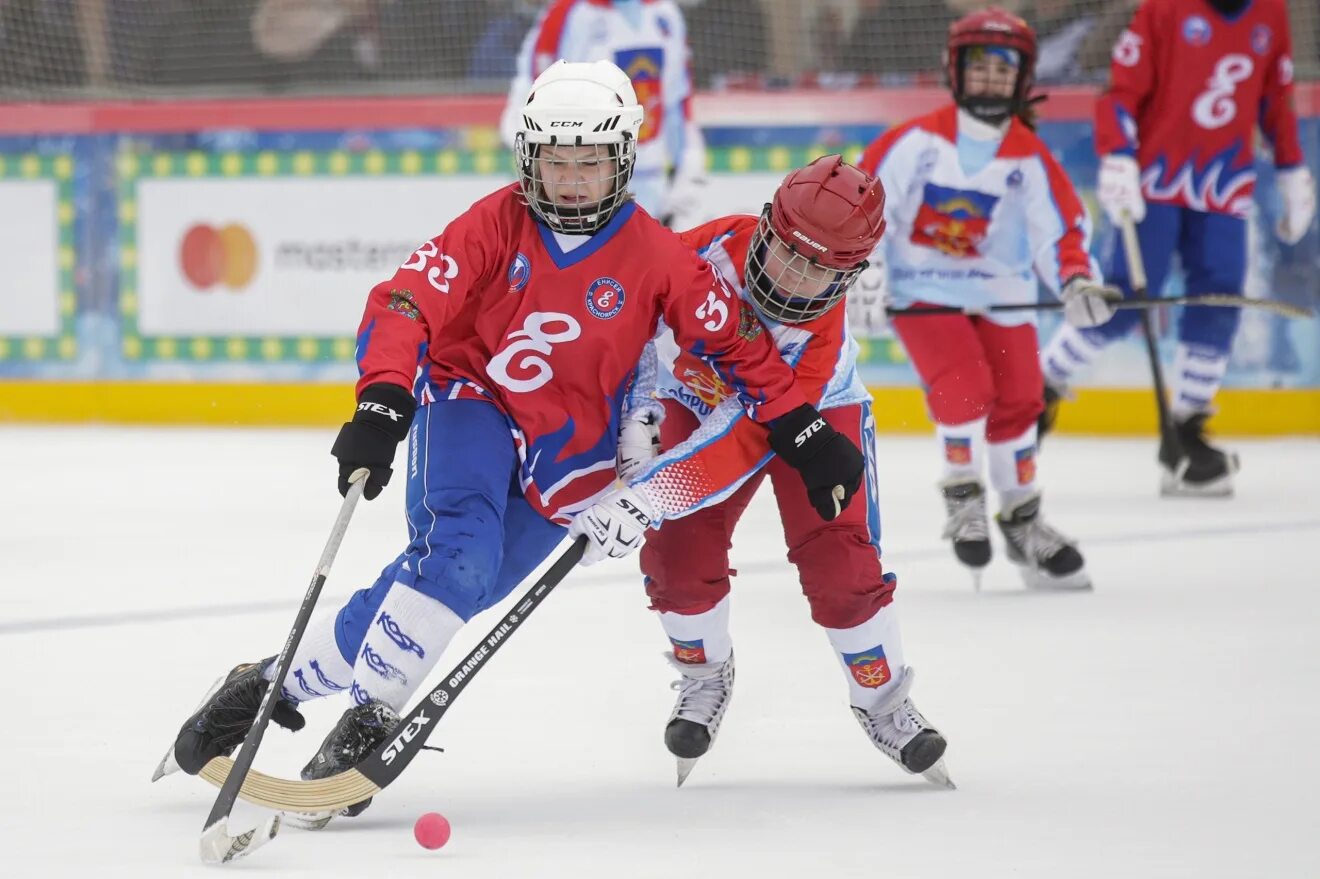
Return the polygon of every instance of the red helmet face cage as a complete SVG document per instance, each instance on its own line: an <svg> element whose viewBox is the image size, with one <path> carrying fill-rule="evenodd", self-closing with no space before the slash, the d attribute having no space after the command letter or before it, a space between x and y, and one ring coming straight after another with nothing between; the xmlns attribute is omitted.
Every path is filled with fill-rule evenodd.
<svg viewBox="0 0 1320 879"><path fill-rule="evenodd" d="M801 323L820 316L836 305L867 264L866 257L876 248L884 229L885 192L879 181L835 155L821 158L787 176L777 190L772 203L766 205L748 248L744 274L750 298L764 315L783 323Z"/></svg>
<svg viewBox="0 0 1320 879"><path fill-rule="evenodd" d="M1025 20L998 7L991 7L961 17L950 26L946 54L946 74L956 102L974 114L995 121L992 117L1005 118L1025 106L1034 83L1034 70L1038 52L1036 33ZM974 46L995 47L1015 50L1020 56L1019 72L1012 96L1007 99L967 97L964 90L963 65L966 50Z"/></svg>

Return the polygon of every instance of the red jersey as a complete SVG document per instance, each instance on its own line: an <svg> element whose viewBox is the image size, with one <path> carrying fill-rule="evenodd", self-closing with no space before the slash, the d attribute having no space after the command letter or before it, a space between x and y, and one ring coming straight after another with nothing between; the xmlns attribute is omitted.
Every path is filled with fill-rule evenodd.
<svg viewBox="0 0 1320 879"><path fill-rule="evenodd" d="M1284 0L1251 0L1240 14L1228 18L1204 0L1144 0L1113 49L1110 86L1096 106L1096 150L1101 154L1124 153L1136 156L1141 167L1144 196L1150 202L1182 205L1200 211L1246 216L1254 186L1253 153L1254 129L1258 123L1273 146L1276 166L1287 169L1303 161L1293 100L1293 72L1290 31Z"/></svg>
<svg viewBox="0 0 1320 879"><path fill-rule="evenodd" d="M791 372L737 295L679 239L630 201L606 227L567 253L553 231L535 221L514 184L477 202L421 248L389 279L372 289L358 334L359 389L384 381L411 389L422 406L440 397L482 399L498 407L509 421L520 456L522 488L529 502L547 517L564 523L612 485L621 406L646 343L655 334L661 315L682 343L717 368L756 419L771 420L805 402Z"/></svg>

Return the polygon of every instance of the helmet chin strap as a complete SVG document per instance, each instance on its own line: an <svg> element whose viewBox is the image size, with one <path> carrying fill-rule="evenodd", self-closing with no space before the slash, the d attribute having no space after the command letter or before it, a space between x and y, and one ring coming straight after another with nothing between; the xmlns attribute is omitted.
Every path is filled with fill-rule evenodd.
<svg viewBox="0 0 1320 879"><path fill-rule="evenodd" d="M1234 15L1242 11L1250 0L1208 0L1211 6L1223 14L1228 15Z"/></svg>

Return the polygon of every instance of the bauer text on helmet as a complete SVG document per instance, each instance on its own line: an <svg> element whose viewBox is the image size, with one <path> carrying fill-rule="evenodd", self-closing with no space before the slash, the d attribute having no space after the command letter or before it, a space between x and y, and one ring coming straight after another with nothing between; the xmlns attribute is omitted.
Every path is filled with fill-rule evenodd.
<svg viewBox="0 0 1320 879"><path fill-rule="evenodd" d="M880 181L834 155L823 157L789 174L777 189L772 202L765 207L748 250L745 274L749 294L760 312L783 323L800 323L822 315L838 303L867 264L866 259L883 235L885 194Z"/></svg>

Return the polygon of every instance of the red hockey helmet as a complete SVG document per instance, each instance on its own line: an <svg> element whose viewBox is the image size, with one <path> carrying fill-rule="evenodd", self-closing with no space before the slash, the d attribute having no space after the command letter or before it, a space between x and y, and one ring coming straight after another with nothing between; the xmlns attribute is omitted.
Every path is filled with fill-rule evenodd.
<svg viewBox="0 0 1320 879"><path fill-rule="evenodd" d="M776 190L772 203L766 205L749 246L745 268L746 286L755 305L770 318L785 323L799 323L818 317L837 304L866 265L884 230L885 193L880 180L845 162L840 155L829 155L789 174Z"/></svg>
<svg viewBox="0 0 1320 879"><path fill-rule="evenodd" d="M948 81L957 104L979 118L996 123L1019 111L1027 105L1029 94L1034 84L1034 73L1038 52L1036 33L1024 19L999 7L992 6L960 17L950 25L945 59ZM990 47L1013 50L1019 55L1019 70L1016 85L1011 98L969 97L964 92L963 73L967 50L975 47Z"/></svg>

